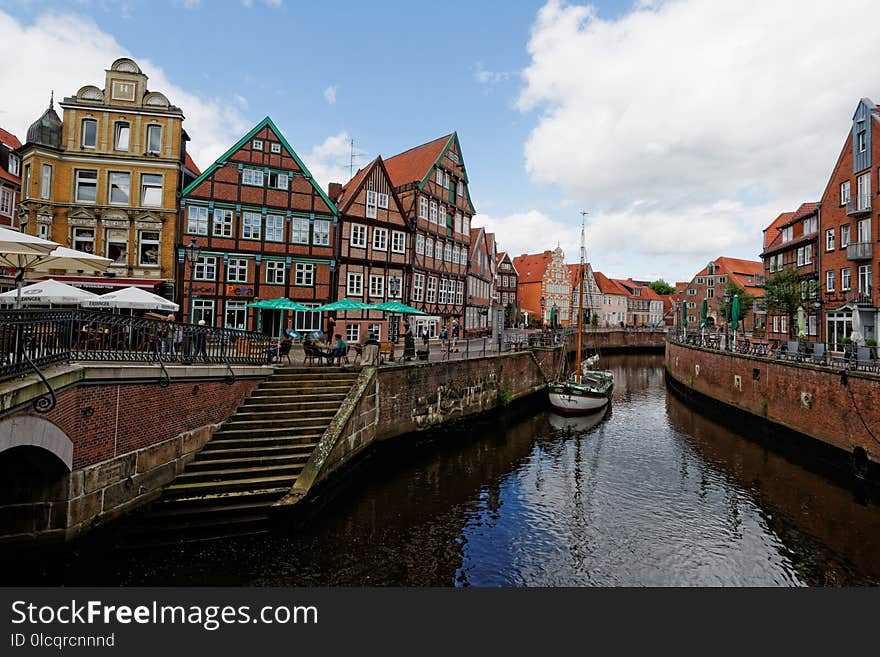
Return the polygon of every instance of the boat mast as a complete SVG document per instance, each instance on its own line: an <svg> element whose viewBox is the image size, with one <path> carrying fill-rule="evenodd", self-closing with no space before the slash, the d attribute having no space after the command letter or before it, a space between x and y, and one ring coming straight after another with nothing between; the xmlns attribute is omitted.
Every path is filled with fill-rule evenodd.
<svg viewBox="0 0 880 657"><path fill-rule="evenodd" d="M581 365L582 355L583 313L583 300L585 269L585 217L588 213L581 210L582 222L580 252L579 292L578 299L577 350L576 380L580 382L582 377Z"/></svg>

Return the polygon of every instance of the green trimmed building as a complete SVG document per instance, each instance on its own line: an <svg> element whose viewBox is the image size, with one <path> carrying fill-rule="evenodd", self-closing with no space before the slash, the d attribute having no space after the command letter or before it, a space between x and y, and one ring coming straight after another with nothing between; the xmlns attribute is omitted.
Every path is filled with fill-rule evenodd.
<svg viewBox="0 0 880 657"><path fill-rule="evenodd" d="M336 264L334 253L338 223L337 209L269 117L264 118L182 192L176 248L177 299L184 317L195 323L202 319L212 326L278 333L278 311L249 308L248 304L259 299L289 298L310 307L333 301ZM300 331L322 330L320 313L298 312L284 318L284 326ZM188 255L192 243L199 245L199 257L192 263Z"/></svg>

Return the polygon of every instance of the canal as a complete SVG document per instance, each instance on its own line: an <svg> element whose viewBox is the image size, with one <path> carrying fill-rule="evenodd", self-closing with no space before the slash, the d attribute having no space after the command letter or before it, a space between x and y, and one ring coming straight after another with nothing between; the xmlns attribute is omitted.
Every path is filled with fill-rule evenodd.
<svg viewBox="0 0 880 657"><path fill-rule="evenodd" d="M738 585L851 585L880 584L880 509L875 498L847 479L835 479L814 464L782 456L691 409L665 389L661 355L630 355L605 358L604 366L614 369L616 384L611 412L587 419L563 419L541 407L518 410L430 441L398 441L382 448L347 476L345 483L293 527L270 534L156 548L116 550L94 541L77 545L38 572L19 572L30 583L81 585L245 585L268 586L379 585L427 586Z"/></svg>

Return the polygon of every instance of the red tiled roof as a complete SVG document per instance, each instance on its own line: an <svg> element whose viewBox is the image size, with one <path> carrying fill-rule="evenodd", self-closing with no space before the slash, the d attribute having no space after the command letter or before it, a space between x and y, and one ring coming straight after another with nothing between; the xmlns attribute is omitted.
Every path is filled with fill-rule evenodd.
<svg viewBox="0 0 880 657"><path fill-rule="evenodd" d="M0 128L0 142L6 145L11 148L15 149L20 148L22 144L16 136L2 128Z"/></svg>
<svg viewBox="0 0 880 657"><path fill-rule="evenodd" d="M513 259L514 266L519 273L519 278L518 282L521 284L539 282L543 281L545 271L552 259L552 251L549 250L539 254L524 254Z"/></svg>
<svg viewBox="0 0 880 657"><path fill-rule="evenodd" d="M791 212L786 212L779 215L768 227L764 229L764 250L766 250L779 238L781 238L781 227L789 222L789 221L795 214Z"/></svg>
<svg viewBox="0 0 880 657"><path fill-rule="evenodd" d="M0 178L8 181L16 185L16 186L20 186L20 178L13 175L0 167Z"/></svg>
<svg viewBox="0 0 880 657"><path fill-rule="evenodd" d="M713 262L721 273L727 275L729 281L746 290L755 297L764 297L764 288L755 284L755 277L763 275L764 271L762 262L726 257L718 257ZM704 267L696 276L705 276L708 268ZM751 277L752 282L748 282L747 277Z"/></svg>
<svg viewBox="0 0 880 657"><path fill-rule="evenodd" d="M420 182L435 163L454 134L451 133L447 135L422 145L410 149L385 160L385 166L392 183L396 187L414 182Z"/></svg>
<svg viewBox="0 0 880 657"><path fill-rule="evenodd" d="M364 179L379 159L378 156L366 166L361 169L359 169L351 179L343 185L342 190L339 197L335 200L337 207L341 208L348 200L348 193L358 189Z"/></svg>
<svg viewBox="0 0 880 657"><path fill-rule="evenodd" d="M629 296L629 292L616 281L610 279L600 272L594 270L594 277L600 292L604 294Z"/></svg>
<svg viewBox="0 0 880 657"><path fill-rule="evenodd" d="M802 203L800 207L796 210L792 219L793 221L800 219L813 213L818 210L819 204L816 202L805 202L807 203Z"/></svg>
<svg viewBox="0 0 880 657"><path fill-rule="evenodd" d="M185 156L184 164L186 168L193 172L197 177L201 175L201 172L188 152L184 154Z"/></svg>

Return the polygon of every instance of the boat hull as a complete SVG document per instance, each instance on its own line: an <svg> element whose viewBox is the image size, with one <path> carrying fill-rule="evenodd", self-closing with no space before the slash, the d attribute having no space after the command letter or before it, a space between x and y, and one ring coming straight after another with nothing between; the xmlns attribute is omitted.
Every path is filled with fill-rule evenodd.
<svg viewBox="0 0 880 657"><path fill-rule="evenodd" d="M549 396L550 403L556 411L569 414L576 414L593 413L606 407L610 400L610 390L606 393L596 393L579 390L573 387L562 385L550 387Z"/></svg>

